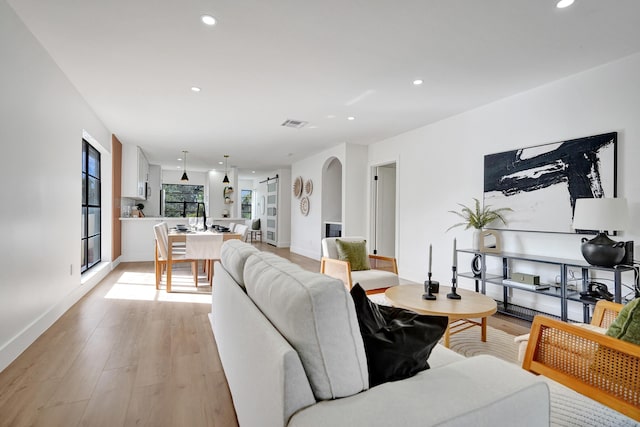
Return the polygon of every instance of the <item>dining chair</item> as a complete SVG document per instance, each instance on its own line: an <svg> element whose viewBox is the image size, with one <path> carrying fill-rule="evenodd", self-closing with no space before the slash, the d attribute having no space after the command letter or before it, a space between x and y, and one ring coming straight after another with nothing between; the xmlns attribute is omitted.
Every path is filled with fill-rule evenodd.
<svg viewBox="0 0 640 427"><path fill-rule="evenodd" d="M185 243L183 242L175 242L172 247L174 255L176 253L180 253L184 254L185 248ZM163 233L167 235L168 235L169 232L169 228L167 223L166 222L162 222L158 225L161 225L163 229Z"/></svg>
<svg viewBox="0 0 640 427"><path fill-rule="evenodd" d="M156 241L154 262L155 266L156 285L156 289L160 290L160 283L162 275L166 268L168 261L168 233L163 223L154 225L154 233ZM192 267L192 272L194 277L194 281L197 286L197 261L193 259L190 259L183 253L172 251L171 263L191 263Z"/></svg>
<svg viewBox="0 0 640 427"><path fill-rule="evenodd" d="M248 229L248 226L245 224L236 224L235 228L234 233L240 234L241 236L240 240L245 241Z"/></svg>
<svg viewBox="0 0 640 427"><path fill-rule="evenodd" d="M224 237L222 234L206 233L199 233L197 234L187 234L186 239L186 257L192 259L199 260L203 260L205 264L205 269L209 283L211 286L213 277L213 261L220 259L221 248L224 241ZM198 285L196 277L196 287Z"/></svg>

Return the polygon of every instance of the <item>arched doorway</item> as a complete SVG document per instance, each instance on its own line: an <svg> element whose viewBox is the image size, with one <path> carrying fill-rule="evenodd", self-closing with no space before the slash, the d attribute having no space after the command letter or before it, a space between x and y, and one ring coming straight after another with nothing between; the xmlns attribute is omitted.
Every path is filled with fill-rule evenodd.
<svg viewBox="0 0 640 427"><path fill-rule="evenodd" d="M342 235L342 163L337 157L330 157L323 166L322 175L322 238L327 237L338 237Z"/></svg>

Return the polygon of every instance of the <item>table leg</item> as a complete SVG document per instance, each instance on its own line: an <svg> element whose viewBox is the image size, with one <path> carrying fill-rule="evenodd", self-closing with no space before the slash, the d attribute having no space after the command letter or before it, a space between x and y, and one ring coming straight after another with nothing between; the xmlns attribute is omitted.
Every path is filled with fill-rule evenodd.
<svg viewBox="0 0 640 427"><path fill-rule="evenodd" d="M450 346L450 324L449 322L445 331L444 338L444 346L447 348L451 347Z"/></svg>
<svg viewBox="0 0 640 427"><path fill-rule="evenodd" d="M481 340L482 342L486 342L487 338L487 319L488 318L485 317L481 318Z"/></svg>
<svg viewBox="0 0 640 427"><path fill-rule="evenodd" d="M168 241L167 267L166 291L168 293L172 292L171 291L171 287L172 269L172 248L173 242L171 238L169 238Z"/></svg>

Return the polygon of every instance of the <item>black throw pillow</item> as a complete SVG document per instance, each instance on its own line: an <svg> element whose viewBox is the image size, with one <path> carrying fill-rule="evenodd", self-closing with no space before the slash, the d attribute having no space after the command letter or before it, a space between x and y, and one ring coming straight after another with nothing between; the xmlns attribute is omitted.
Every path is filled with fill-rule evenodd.
<svg viewBox="0 0 640 427"><path fill-rule="evenodd" d="M354 302L360 329L363 338L368 367L370 388L386 382L399 380L410 377L423 370L429 369L428 359L433 348L441 338L447 328L448 318L444 316L421 315L408 310L380 305L371 301L359 284L355 284L350 292Z"/></svg>

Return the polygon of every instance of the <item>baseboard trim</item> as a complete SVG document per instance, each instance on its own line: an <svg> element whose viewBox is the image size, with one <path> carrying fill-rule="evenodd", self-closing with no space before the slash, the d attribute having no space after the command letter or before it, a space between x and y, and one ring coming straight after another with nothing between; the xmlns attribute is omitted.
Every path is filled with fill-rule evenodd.
<svg viewBox="0 0 640 427"><path fill-rule="evenodd" d="M311 251L291 246L290 248L290 252L293 253L307 257L315 260L319 260L321 259L321 255L320 253L315 251Z"/></svg>
<svg viewBox="0 0 640 427"><path fill-rule="evenodd" d="M4 345L0 349L0 372L4 370L9 365L32 344L70 308L110 273L113 267L111 262L105 262L91 270L91 275L82 278L79 286L26 327L19 333Z"/></svg>

